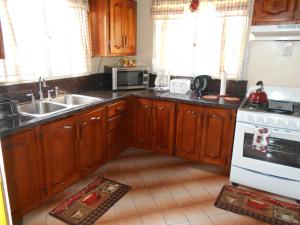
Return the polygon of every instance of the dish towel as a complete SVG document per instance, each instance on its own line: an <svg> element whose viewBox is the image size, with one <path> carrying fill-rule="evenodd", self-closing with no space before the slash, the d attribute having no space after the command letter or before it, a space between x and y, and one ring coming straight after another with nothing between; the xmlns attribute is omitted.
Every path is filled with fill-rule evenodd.
<svg viewBox="0 0 300 225"><path fill-rule="evenodd" d="M269 141L270 136L269 129L267 128L257 128L254 133L254 135L252 145L252 149L262 153L267 153L267 150L270 140Z"/></svg>

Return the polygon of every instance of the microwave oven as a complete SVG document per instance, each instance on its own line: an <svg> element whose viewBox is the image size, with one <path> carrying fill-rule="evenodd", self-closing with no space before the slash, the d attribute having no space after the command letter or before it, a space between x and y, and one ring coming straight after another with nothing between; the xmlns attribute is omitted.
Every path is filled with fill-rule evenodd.
<svg viewBox="0 0 300 225"><path fill-rule="evenodd" d="M116 67L104 66L104 71L106 79L105 80L106 86L110 86L113 90L136 89L141 89L150 87L149 86L149 68L143 67L126 68L120 67Z"/></svg>

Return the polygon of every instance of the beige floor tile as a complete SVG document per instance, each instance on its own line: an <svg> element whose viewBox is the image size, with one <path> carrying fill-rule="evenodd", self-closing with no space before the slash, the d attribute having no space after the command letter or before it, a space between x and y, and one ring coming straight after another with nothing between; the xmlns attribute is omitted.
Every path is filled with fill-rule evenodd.
<svg viewBox="0 0 300 225"><path fill-rule="evenodd" d="M141 218L140 217L136 215L137 216L130 216L123 218L118 218L119 225L143 225L142 222Z"/></svg>
<svg viewBox="0 0 300 225"><path fill-rule="evenodd" d="M143 225L166 225L165 221L163 217L160 213L156 212L155 213L141 214L140 215L141 220L142 218Z"/></svg>
<svg viewBox="0 0 300 225"><path fill-rule="evenodd" d="M204 217L206 218L202 218L195 220L190 221L190 224L193 225L214 225L214 224L210 219L209 217Z"/></svg>
<svg viewBox="0 0 300 225"><path fill-rule="evenodd" d="M187 222L187 219L183 213L178 208L174 208L174 209L165 210L161 211L161 213L166 223L171 225L172 224L180 223L185 222Z"/></svg>
<svg viewBox="0 0 300 225"><path fill-rule="evenodd" d="M255 224L261 222L251 217L237 214L229 212L228 211L228 215L230 215L234 220L237 224L242 225L250 225Z"/></svg>
<svg viewBox="0 0 300 225"><path fill-rule="evenodd" d="M234 225L238 224L234 219L227 214L221 214L219 215L211 216L210 218L213 222L216 225Z"/></svg>
<svg viewBox="0 0 300 225"><path fill-rule="evenodd" d="M222 214L224 214L227 212L214 206L214 201L205 201L207 202L202 202L201 206L202 210L207 214L205 215L212 216L218 215Z"/></svg>

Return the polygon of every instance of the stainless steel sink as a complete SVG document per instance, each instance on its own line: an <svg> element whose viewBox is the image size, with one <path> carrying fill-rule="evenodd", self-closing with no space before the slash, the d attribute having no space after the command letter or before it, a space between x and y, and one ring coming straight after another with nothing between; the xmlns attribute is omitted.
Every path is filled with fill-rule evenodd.
<svg viewBox="0 0 300 225"><path fill-rule="evenodd" d="M43 101L41 102L35 102L22 105L19 105L19 112L25 114L35 116L43 116L61 111L66 109L69 107L61 105L49 102Z"/></svg>
<svg viewBox="0 0 300 225"><path fill-rule="evenodd" d="M62 96L52 99L51 98L51 102L53 102L63 104L70 106L72 106L88 104L99 101L101 99L87 96L71 94Z"/></svg>

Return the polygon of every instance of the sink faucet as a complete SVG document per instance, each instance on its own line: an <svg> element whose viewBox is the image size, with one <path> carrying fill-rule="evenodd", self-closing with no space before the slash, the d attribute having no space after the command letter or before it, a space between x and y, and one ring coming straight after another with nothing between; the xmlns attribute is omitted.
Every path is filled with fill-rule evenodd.
<svg viewBox="0 0 300 225"><path fill-rule="evenodd" d="M43 100L44 99L43 94L43 92L42 87L46 87L46 83L44 79L45 78L39 77L39 92L40 100Z"/></svg>

